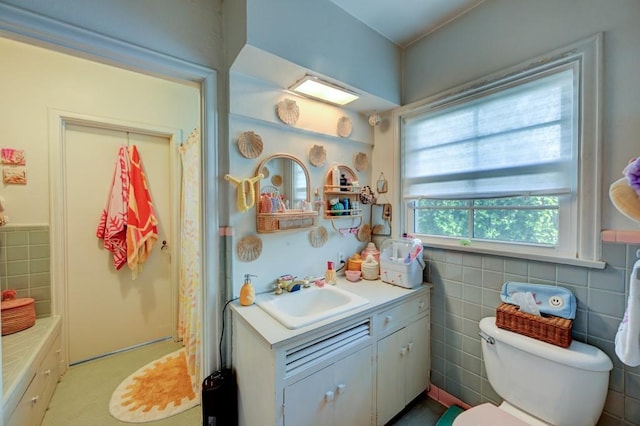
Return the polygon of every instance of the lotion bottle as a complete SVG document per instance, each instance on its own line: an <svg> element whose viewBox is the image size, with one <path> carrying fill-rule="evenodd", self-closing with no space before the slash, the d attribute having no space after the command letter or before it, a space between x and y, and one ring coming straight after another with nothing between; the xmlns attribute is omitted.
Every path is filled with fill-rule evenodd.
<svg viewBox="0 0 640 426"><path fill-rule="evenodd" d="M251 277L255 277L255 275L245 274L244 283L241 289L239 299L241 306L248 306L252 305L255 301L256 296L254 287L251 281Z"/></svg>
<svg viewBox="0 0 640 426"><path fill-rule="evenodd" d="M332 268L334 267L334 263L328 260L327 265L327 269L325 275L325 284L337 285L337 276L336 271Z"/></svg>

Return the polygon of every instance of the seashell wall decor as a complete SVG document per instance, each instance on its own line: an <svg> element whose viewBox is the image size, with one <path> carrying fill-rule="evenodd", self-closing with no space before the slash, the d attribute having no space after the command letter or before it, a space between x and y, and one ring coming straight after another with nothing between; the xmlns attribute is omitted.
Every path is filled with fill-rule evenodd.
<svg viewBox="0 0 640 426"><path fill-rule="evenodd" d="M338 118L337 129L337 134L341 137L349 137L352 131L352 122L350 118L346 116L345 116Z"/></svg>
<svg viewBox="0 0 640 426"><path fill-rule="evenodd" d="M354 161L353 159L354 166L357 171L361 171L365 170L368 166L368 157L366 153L362 152L359 152L354 155Z"/></svg>
<svg viewBox="0 0 640 426"><path fill-rule="evenodd" d="M326 149L321 145L313 145L309 151L309 160L312 165L316 167L320 167L323 166L326 160Z"/></svg>
<svg viewBox="0 0 640 426"><path fill-rule="evenodd" d="M296 123L299 117L299 108L297 104L294 100L288 99L284 99L279 101L276 107L278 118L284 123L288 125L292 125Z"/></svg>
<svg viewBox="0 0 640 426"><path fill-rule="evenodd" d="M248 158L256 158L262 153L263 149L263 141L259 135L252 131L246 131L241 133L237 140L237 144L239 151L243 157Z"/></svg>
<svg viewBox="0 0 640 426"><path fill-rule="evenodd" d="M250 262L255 260L261 255L262 247L262 241L259 237L254 235L249 235L251 236L246 236L239 240L236 246L236 252L239 259L244 262Z"/></svg>
<svg viewBox="0 0 640 426"><path fill-rule="evenodd" d="M310 242L312 246L318 248L324 246L328 240L328 233L327 229L323 226L319 226L319 227L312 229L309 233Z"/></svg>

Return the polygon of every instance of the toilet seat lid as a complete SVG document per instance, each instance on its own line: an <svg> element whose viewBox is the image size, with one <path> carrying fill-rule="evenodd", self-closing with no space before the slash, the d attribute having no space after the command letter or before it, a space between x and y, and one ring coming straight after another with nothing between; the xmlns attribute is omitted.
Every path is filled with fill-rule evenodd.
<svg viewBox="0 0 640 426"><path fill-rule="evenodd" d="M467 410L456 417L453 423L454 426L493 426L497 425L504 426L528 426L528 424L508 413L489 403L484 403Z"/></svg>

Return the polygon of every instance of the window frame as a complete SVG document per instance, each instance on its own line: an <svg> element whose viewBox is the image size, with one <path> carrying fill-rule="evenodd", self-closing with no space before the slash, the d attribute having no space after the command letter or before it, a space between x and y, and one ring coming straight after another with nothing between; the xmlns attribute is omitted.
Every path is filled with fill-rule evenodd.
<svg viewBox="0 0 640 426"><path fill-rule="evenodd" d="M473 100L479 92L487 92L494 88L537 74L543 75L549 69L574 64L577 71L576 85L578 105L577 131L578 143L578 159L576 191L569 196L561 197L559 233L559 239L564 243L557 248L539 247L534 245L496 242L474 241L469 245L461 245L461 240L457 238L416 235L425 245L429 246L531 259L535 259L575 265L603 268L605 264L600 259L601 208L600 204L601 182L600 156L601 152L602 44L602 32L586 39L529 60L517 65L471 82L445 91L397 109L394 114L399 158L398 182L400 209L400 229L413 234L413 210L404 198L403 190L404 186L403 168L404 148L402 129L403 120L449 104L457 103L465 99Z"/></svg>

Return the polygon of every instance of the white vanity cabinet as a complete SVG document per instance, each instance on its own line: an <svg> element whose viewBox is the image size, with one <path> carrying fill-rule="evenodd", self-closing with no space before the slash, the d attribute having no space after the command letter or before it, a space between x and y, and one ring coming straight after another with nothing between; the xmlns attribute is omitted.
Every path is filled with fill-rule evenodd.
<svg viewBox="0 0 640 426"><path fill-rule="evenodd" d="M365 282L359 287L351 286L354 292L370 300L369 304L331 320L322 321L316 326L308 326L298 330L288 330L256 306L248 307L233 306L232 358L238 389L238 404L239 426L261 425L292 426L334 425L365 426L385 423L402 410L409 401L429 387L430 349L429 284L413 291L378 282Z"/></svg>

